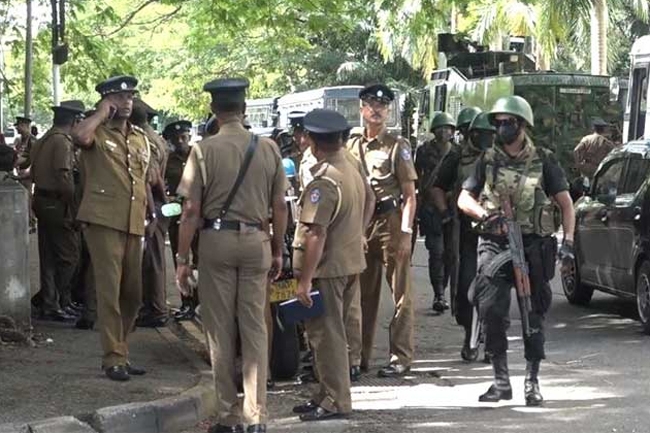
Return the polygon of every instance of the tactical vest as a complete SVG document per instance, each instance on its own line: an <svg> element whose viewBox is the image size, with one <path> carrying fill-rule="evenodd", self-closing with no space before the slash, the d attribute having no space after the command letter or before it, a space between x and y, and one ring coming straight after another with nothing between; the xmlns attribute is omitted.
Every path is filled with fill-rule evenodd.
<svg viewBox="0 0 650 433"><path fill-rule="evenodd" d="M552 235L558 229L555 206L546 195L543 189L543 173L544 151L535 147L531 142L527 142L528 150L526 156L516 160L510 157L500 148L495 146L488 150L485 155L486 171L485 185L481 198L481 203L486 210L491 213L500 210L500 197L510 197L516 222L520 225L523 234L536 234L542 236Z"/></svg>

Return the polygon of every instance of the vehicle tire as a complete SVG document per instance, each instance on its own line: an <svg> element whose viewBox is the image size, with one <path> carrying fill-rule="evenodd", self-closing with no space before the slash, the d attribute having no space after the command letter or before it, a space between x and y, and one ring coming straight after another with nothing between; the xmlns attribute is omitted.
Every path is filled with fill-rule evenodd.
<svg viewBox="0 0 650 433"><path fill-rule="evenodd" d="M300 364L300 347L297 329L297 325L288 326L281 330L274 315L273 326L273 340L272 344L270 365L272 378L276 380L287 380L292 378L297 374Z"/></svg>
<svg viewBox="0 0 650 433"><path fill-rule="evenodd" d="M650 334L650 261L644 260L639 267L636 276L636 287L635 287L637 307L640 321L643 327L644 334Z"/></svg>
<svg viewBox="0 0 650 433"><path fill-rule="evenodd" d="M561 276L562 285L565 296L570 304L583 306L588 305L593 295L593 288L581 283L576 258L575 263L572 271L566 274Z"/></svg>

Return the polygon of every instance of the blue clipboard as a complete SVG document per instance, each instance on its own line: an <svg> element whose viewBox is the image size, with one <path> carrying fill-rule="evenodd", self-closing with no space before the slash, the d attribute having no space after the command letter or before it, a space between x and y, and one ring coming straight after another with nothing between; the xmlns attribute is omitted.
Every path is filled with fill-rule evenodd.
<svg viewBox="0 0 650 433"><path fill-rule="evenodd" d="M310 309L299 302L297 298L293 298L279 304L278 316L283 325L293 325L305 320L316 318L324 314L325 311L323 302L319 291L315 291L310 293L313 303Z"/></svg>

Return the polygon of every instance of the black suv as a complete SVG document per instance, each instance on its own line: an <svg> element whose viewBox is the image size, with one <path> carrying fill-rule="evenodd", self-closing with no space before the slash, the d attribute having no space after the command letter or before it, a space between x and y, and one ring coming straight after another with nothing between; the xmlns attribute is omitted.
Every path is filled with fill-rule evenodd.
<svg viewBox="0 0 650 433"><path fill-rule="evenodd" d="M564 277L562 281L565 294L570 303L584 305L590 302L594 289L625 298L636 299L639 316L645 333L650 334L650 140L630 142L620 148L614 150L603 160L596 173L589 192L575 203L576 213L576 266L575 273Z"/></svg>

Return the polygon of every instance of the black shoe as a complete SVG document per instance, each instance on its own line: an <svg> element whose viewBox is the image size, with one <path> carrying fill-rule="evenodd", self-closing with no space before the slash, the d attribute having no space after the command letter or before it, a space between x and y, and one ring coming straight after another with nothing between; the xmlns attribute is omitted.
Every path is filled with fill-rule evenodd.
<svg viewBox="0 0 650 433"><path fill-rule="evenodd" d="M539 385L537 382L529 381L531 380L525 380L525 396L526 406L534 407L542 405L543 401L543 397L540 392Z"/></svg>
<svg viewBox="0 0 650 433"><path fill-rule="evenodd" d="M249 425L247 428L246 432L249 433L266 433L266 424L255 424L253 425Z"/></svg>
<svg viewBox="0 0 650 433"><path fill-rule="evenodd" d="M154 316L140 316L136 321L136 326L139 327L153 328L164 327L167 325L168 317L166 316L152 317Z"/></svg>
<svg viewBox="0 0 650 433"><path fill-rule="evenodd" d="M67 306L76 311L80 313L84 310L84 305L76 302L70 302Z"/></svg>
<svg viewBox="0 0 650 433"><path fill-rule="evenodd" d="M442 297L436 297L433 302L432 309L436 312L441 313L449 309L449 305L447 301Z"/></svg>
<svg viewBox="0 0 650 433"><path fill-rule="evenodd" d="M226 426L219 424L215 424L208 429L208 433L244 433L244 430L243 425L237 424L239 425L231 426Z"/></svg>
<svg viewBox="0 0 650 433"><path fill-rule="evenodd" d="M117 381L126 381L130 380L130 376L125 366L118 365L118 366L109 367L104 370L107 377L112 380Z"/></svg>
<svg viewBox="0 0 650 433"><path fill-rule="evenodd" d="M83 330L92 330L94 327L94 321L88 319L81 317L83 318L78 319L75 324L75 328Z"/></svg>
<svg viewBox="0 0 650 433"><path fill-rule="evenodd" d="M464 345L461 351L461 357L464 361L471 362L476 361L478 357L479 351L478 349L471 349L468 345Z"/></svg>
<svg viewBox="0 0 650 433"><path fill-rule="evenodd" d="M384 378L401 377L408 373L410 371L410 367L397 363L392 363L387 366L382 368L378 373L378 377Z"/></svg>
<svg viewBox="0 0 650 433"><path fill-rule="evenodd" d="M308 413L313 411L317 408L319 407L317 403L312 400L309 400L309 401L303 404L299 405L293 407L293 413L300 414Z"/></svg>
<svg viewBox="0 0 650 433"><path fill-rule="evenodd" d="M272 379L268 379L267 382L266 386L267 390L271 390L275 388L275 383Z"/></svg>
<svg viewBox="0 0 650 433"><path fill-rule="evenodd" d="M490 402L494 403L503 400L512 400L512 388L500 390L495 385L491 385L487 392L478 397L479 402Z"/></svg>
<svg viewBox="0 0 650 433"><path fill-rule="evenodd" d="M76 318L80 317L82 313L69 305L63 308L62 307L62 311L66 313L68 315Z"/></svg>
<svg viewBox="0 0 650 433"><path fill-rule="evenodd" d="M319 406L317 408L310 412L300 415L300 420L305 422L312 421L320 421L330 419L341 418L345 415L337 412L331 412Z"/></svg>
<svg viewBox="0 0 650 433"><path fill-rule="evenodd" d="M191 320L195 317L195 313L194 308L191 307L186 305L186 306L181 307L180 309L175 312L173 316L175 320L180 321L187 320Z"/></svg>
<svg viewBox="0 0 650 433"><path fill-rule="evenodd" d="M52 310L54 311L43 312L39 318L42 320L50 321L67 322L71 322L76 320L78 317L70 315L62 310Z"/></svg>
<svg viewBox="0 0 650 433"><path fill-rule="evenodd" d="M353 382L357 382L360 380L361 376L361 370L360 366L353 366L351 367L350 368L350 381Z"/></svg>
<svg viewBox="0 0 650 433"><path fill-rule="evenodd" d="M127 363L125 367L126 370L129 375L136 376L141 376L146 374L146 369L139 367L133 365L129 363Z"/></svg>

